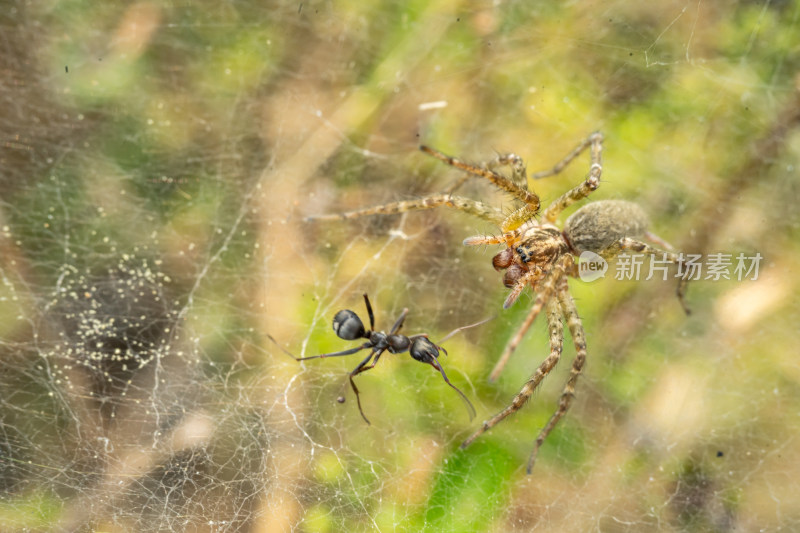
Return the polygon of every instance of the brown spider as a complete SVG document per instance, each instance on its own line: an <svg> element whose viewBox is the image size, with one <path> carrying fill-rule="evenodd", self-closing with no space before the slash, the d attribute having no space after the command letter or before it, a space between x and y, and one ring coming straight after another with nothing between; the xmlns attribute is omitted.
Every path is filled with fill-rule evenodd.
<svg viewBox="0 0 800 533"><path fill-rule="evenodd" d="M601 158L603 135L597 132L590 135L550 170L534 174L530 178L537 179L557 174L586 149L590 150L591 163L588 175L583 182L553 201L541 214L541 221L536 218L540 205L538 196L527 188L526 170L521 158L513 154L500 155L484 167L468 164L425 146L420 147L422 151L468 174L444 192L416 200L402 201L344 213L309 217L314 220L348 219L377 214L389 214L446 206L460 210L496 224L502 232L499 236L475 236L465 239L464 244L469 246L495 244L506 246L491 260L495 269L505 271L503 282L511 291L504 303L504 309L512 306L526 286L531 286L536 295L528 315L506 346L490 375L490 381L495 380L526 333L542 310L546 310L549 333L550 355L543 361L506 408L488 420L461 444L462 449L508 416L520 409L559 360L563 344L563 319L569 329L576 351L569 378L562 392L557 409L537 437L527 467L530 474L541 444L571 406L577 380L586 360L585 333L567 282L568 276L577 277L578 269L575 257L584 252L593 252L608 260L624 251L661 255L671 262L683 265L676 254L660 250L640 241L640 237L665 245L663 241L646 231L648 224L647 216L640 207L627 201L611 200L593 202L579 209L567 219L562 231L554 224L561 212L572 204L589 196L599 186L602 169ZM520 207L507 215L487 204L451 194L471 175L485 178L498 188L512 195ZM686 279L679 280L677 295L685 311L690 312L683 301ZM512 170L510 179L494 171L498 166L509 166Z"/></svg>

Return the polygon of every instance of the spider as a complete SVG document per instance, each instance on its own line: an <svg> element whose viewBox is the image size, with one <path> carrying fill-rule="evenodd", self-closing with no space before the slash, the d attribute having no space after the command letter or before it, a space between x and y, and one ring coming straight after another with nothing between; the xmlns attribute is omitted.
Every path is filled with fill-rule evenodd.
<svg viewBox="0 0 800 533"><path fill-rule="evenodd" d="M549 331L550 354L540 364L508 406L487 421L461 444L462 449L523 406L560 359L564 337L562 321L566 322L576 350L569 377L562 391L557 408L536 438L526 470L531 472L541 445L571 406L577 380L585 364L587 353L584 329L569 289L567 279L578 275L577 256L584 252L593 252L608 260L625 251L661 256L683 268L683 264L676 253L660 250L638 239L642 237L668 248L665 242L647 231L648 217L637 204L619 200L606 200L589 203L567 218L562 230L555 225L557 218L570 205L587 197L599 187L602 170L602 133L594 132L550 169L531 175L534 180L558 174L584 151L590 150L590 169L584 181L556 199L539 214L540 198L527 187L526 169L520 157L512 153L498 156L484 166L469 164L426 146L419 147L422 151L467 173L445 192L415 200L401 201L343 213L310 217L306 220L339 220L379 214L390 214L445 206L459 210L497 225L502 233L497 236L472 236L464 240L464 245L501 245L505 247L491 259L495 270L504 271L503 282L510 291L504 303L504 309L513 305L525 287L531 287L535 295L530 311L508 343L490 374L490 382L496 379L536 318L544 309ZM483 178L512 196L517 208L506 214L482 202L453 195L454 191L471 176ZM686 271L677 286L677 296L685 312L690 313L683 299L686 283ZM498 173L496 168L511 167L510 178Z"/></svg>
<svg viewBox="0 0 800 533"><path fill-rule="evenodd" d="M353 311L345 309L337 312L333 319L332 327L338 337L345 340L368 339L365 343L353 348L341 351L300 358L283 349L269 334L268 337L286 353L297 361L302 361L320 358L344 356L350 355L366 349L371 351L348 376L350 384L355 395L360 413L367 424L371 424L365 415L360 400L359 391L353 379L357 375L375 367L384 351L395 354L409 352L412 358L420 362L429 364L440 372L445 382L459 394L469 413L471 422L477 412L464 393L450 382L438 360L440 350L447 355L447 351L441 346L434 344L426 334L417 334L409 337L398 333L402 327L409 310L405 307L388 334L382 331L375 331L373 310L367 294L363 294L371 328L367 331L360 317ZM458 328L443 338L442 343L456 333L463 329L484 323L480 323ZM345 398L341 395L336 401L344 404Z"/></svg>

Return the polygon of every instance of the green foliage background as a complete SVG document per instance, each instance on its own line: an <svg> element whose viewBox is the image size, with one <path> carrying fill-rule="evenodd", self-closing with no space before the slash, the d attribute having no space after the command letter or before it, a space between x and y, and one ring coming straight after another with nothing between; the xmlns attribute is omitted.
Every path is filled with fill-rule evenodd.
<svg viewBox="0 0 800 533"><path fill-rule="evenodd" d="M800 125L800 6L798 2L407 2L12 2L0 13L0 132L0 358L0 530L5 531L280 531L789 531L800 527L800 454L800 368L796 358ZM498 355L527 312L530 296L501 313L505 291L489 260L495 251L462 247L464 237L497 230L447 209L331 223L305 223L305 215L340 211L442 191L459 174L416 150L421 142L476 163L510 150L524 157L530 171L546 169L595 129L605 133L603 186L591 197L635 200L651 215L654 231L683 252L763 255L758 280L702 280L689 286L690 318L679 309L672 281L570 283L588 336L589 358L571 411L545 443L532 476L523 470L535 436L555 408L574 350L567 338L563 362L525 408L463 452L457 446L484 419L505 406L548 351L544 324L534 326L497 384L485 380ZM335 402L355 358L296 363L269 341L268 334L296 355L344 349L328 323L338 308L362 311L362 292L373 299L379 328L387 328L404 307L411 309L404 331L441 338L450 330L496 315L495 319L448 340L447 375L474 401L481 419L472 421L437 374L404 356L386 357L358 382L371 427L362 422L351 395L343 406ZM561 175L531 184L545 203L580 181L589 168L585 155ZM472 179L461 192L503 207L509 200Z"/></svg>

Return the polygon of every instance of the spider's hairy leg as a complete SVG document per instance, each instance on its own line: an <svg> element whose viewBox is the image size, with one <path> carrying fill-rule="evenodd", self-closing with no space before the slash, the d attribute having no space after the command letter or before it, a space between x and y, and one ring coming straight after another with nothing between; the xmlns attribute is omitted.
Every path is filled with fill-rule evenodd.
<svg viewBox="0 0 800 533"><path fill-rule="evenodd" d="M501 154L486 164L486 168L492 171L499 167L510 166L512 173L511 180L523 189L527 190L527 175L526 168L522 159L517 155L513 153ZM499 226L503 234L517 229L525 223L534 218L538 212L540 205L538 200L534 203L526 203L521 207L510 213ZM446 191L452 193L459 186L471 176L468 174Z"/></svg>
<svg viewBox="0 0 800 533"><path fill-rule="evenodd" d="M531 473L540 448L542 444L552 430L566 413L570 407L574 396L576 383L585 363L587 354L585 333L572 297L569 293L566 283L559 288L558 297L559 304L564 314L576 351L576 355L571 368L569 378L560 397L558 407L537 437L527 467L527 474Z"/></svg>
<svg viewBox="0 0 800 533"><path fill-rule="evenodd" d="M538 205L534 206L526 203L525 205L510 213L503 221L500 225L500 228L503 233L511 232L518 229L524 224L534 218L538 212Z"/></svg>
<svg viewBox="0 0 800 533"><path fill-rule="evenodd" d="M462 244L466 246L491 245L502 244L506 243L506 237L502 235L501 236L481 235L473 236L464 239Z"/></svg>
<svg viewBox="0 0 800 533"><path fill-rule="evenodd" d="M567 255L557 262L546 276L536 287L536 297L530 311L523 322L508 343L490 374L489 382L495 381L504 368L513 353L541 311L545 304L551 300L559 280L563 279L566 270L574 261L571 255ZM524 277L519 280L517 286L524 288Z"/></svg>
<svg viewBox="0 0 800 533"><path fill-rule="evenodd" d="M529 284L535 284L536 280L542 277L542 273L540 269L536 268L525 273L518 279L504 302L503 306L504 310L510 308L516 301L524 289ZM541 304L536 312L536 315L541 308ZM539 300L538 294L537 292L537 300Z"/></svg>
<svg viewBox="0 0 800 533"><path fill-rule="evenodd" d="M493 170L499 167L510 167L512 172L511 179L523 188L527 188L527 172L526 167L521 157L513 153L508 153L506 154L500 154L495 158L487 163L487 168Z"/></svg>
<svg viewBox="0 0 800 533"><path fill-rule="evenodd" d="M527 175L525 165L520 157L512 153L500 154L492 160L486 163L486 167L493 172L497 168L507 166L511 168L512 174L511 178L513 182L519 185L523 188L527 188ZM442 192L450 194L453 193L465 183L472 175L467 173L454 182L451 186Z"/></svg>
<svg viewBox="0 0 800 533"><path fill-rule="evenodd" d="M543 281L535 285L536 292L544 294L549 298L552 293L552 286L574 263L574 259L572 255L566 254L557 259L549 271L546 273ZM537 269L530 271L522 276L515 284L504 303L503 308L508 309L515 303L522 291L529 282L536 283L536 279L542 277L540 271Z"/></svg>
<svg viewBox="0 0 800 533"><path fill-rule="evenodd" d="M342 213L307 216L304 221L329 221L353 219L367 216L397 214L410 211L432 209L443 206L462 211L497 225L501 224L505 217L500 210L481 202L467 198L445 194L437 194L418 199L394 202L357 210Z"/></svg>
<svg viewBox="0 0 800 533"><path fill-rule="evenodd" d="M521 189L527 192L527 172L523 161L518 155L511 153L506 154L501 154L486 164L486 168L493 173L496 168L507 166L511 168L512 172L511 181ZM524 205L507 215L500 225L500 228L503 233L514 231L527 222L535 217L539 210L540 204L538 196L534 195L535 201L527 200L523 198L518 198L524 202ZM459 181L458 186L464 181ZM501 178L505 177L497 175Z"/></svg>
<svg viewBox="0 0 800 533"><path fill-rule="evenodd" d="M594 132L585 139L580 142L577 146L560 161L554 165L551 169L535 173L531 175L532 179L536 180L555 175L559 173L570 163L589 147L592 146L592 152L598 151L596 156L599 161L599 152L601 149L599 146L604 140L601 132ZM593 152L592 159L594 160L595 156Z"/></svg>
<svg viewBox="0 0 800 533"><path fill-rule="evenodd" d="M512 244L521 240L521 239L524 234L524 228L516 228L516 229L506 232L498 236L484 235L470 236L461 243L466 246L490 245L499 244L505 244L510 247L513 247Z"/></svg>
<svg viewBox="0 0 800 533"><path fill-rule="evenodd" d="M483 423L481 428L474 433L462 443L461 448L465 448L480 436L505 418L521 408L536 390L541 382L551 371L560 359L563 345L563 326L561 320L561 313L556 300L550 300L547 304L547 316L549 331L550 354L540 365L508 406L495 416Z"/></svg>
<svg viewBox="0 0 800 533"><path fill-rule="evenodd" d="M649 231L645 231L644 236L646 239L654 244L663 248L671 252L674 248L671 244L659 236Z"/></svg>
<svg viewBox="0 0 800 533"><path fill-rule="evenodd" d="M677 265L680 277L676 291L676 295L684 311L687 315L691 315L691 310L685 302L685 293L691 271L686 268L684 262L677 253L661 250L641 241L626 237L621 239L616 243L604 251L600 255L607 260L623 252L628 250L653 256L659 256L664 260L668 261Z"/></svg>
<svg viewBox="0 0 800 533"><path fill-rule="evenodd" d="M602 159L601 161L603 136L600 132L595 132L589 136L551 170L534 174L532 178L537 179L559 173L573 160L587 148L591 148L590 153L591 161L589 173L584 182L564 194L551 203L543 212L543 218L550 223L554 222L562 211L577 201L587 197L599 187L602 170Z"/></svg>
<svg viewBox="0 0 800 533"><path fill-rule="evenodd" d="M524 186L519 185L510 179L489 169L466 163L451 156L445 154L434 149L423 145L419 148L424 152L447 164L473 175L485 178L498 188L512 194L517 199L530 206L533 211L538 210L540 203L539 197Z"/></svg>

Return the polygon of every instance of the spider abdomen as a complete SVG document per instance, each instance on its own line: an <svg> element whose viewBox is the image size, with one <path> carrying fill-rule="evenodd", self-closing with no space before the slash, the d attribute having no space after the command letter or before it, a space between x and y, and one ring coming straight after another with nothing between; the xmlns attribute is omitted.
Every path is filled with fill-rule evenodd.
<svg viewBox="0 0 800 533"><path fill-rule="evenodd" d="M635 238L640 237L646 232L648 225L648 217L638 205L631 202L620 200L605 200L590 203L575 212L566 220L563 235L577 254L586 251L599 253L621 239L627 237Z"/></svg>

